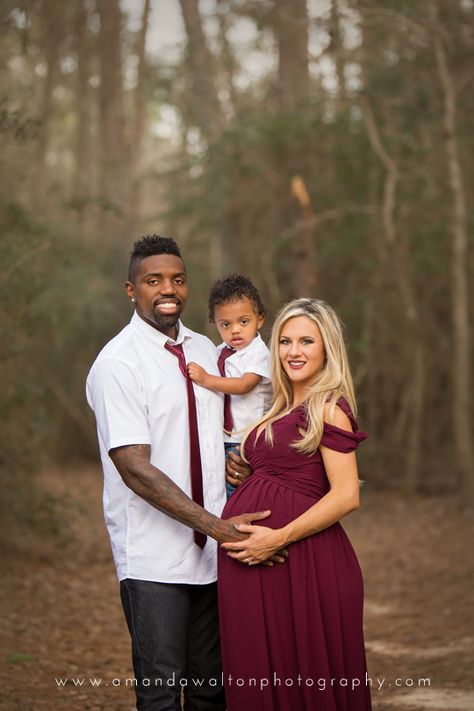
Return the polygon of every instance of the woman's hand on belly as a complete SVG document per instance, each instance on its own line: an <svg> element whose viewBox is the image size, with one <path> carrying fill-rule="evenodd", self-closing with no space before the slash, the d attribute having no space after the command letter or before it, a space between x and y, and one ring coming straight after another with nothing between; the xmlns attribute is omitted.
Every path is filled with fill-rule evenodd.
<svg viewBox="0 0 474 711"><path fill-rule="evenodd" d="M245 540L236 542L228 542L221 544L221 547L226 550L228 556L235 560L250 565L254 565L268 561L280 556L283 560L289 555L285 547L285 538L283 532L279 529L272 529L264 526L244 524L235 524L235 526L240 533L249 534Z"/></svg>

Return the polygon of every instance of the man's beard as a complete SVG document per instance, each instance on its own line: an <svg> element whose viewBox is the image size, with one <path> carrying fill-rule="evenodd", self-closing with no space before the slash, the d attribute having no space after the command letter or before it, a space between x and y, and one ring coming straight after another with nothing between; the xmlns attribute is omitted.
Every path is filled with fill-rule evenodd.
<svg viewBox="0 0 474 711"><path fill-rule="evenodd" d="M174 328L177 324L180 317L180 313L165 315L167 314L157 314L154 310L152 313L152 318L149 317L142 313L142 318L150 325L160 331L165 333L169 331Z"/></svg>

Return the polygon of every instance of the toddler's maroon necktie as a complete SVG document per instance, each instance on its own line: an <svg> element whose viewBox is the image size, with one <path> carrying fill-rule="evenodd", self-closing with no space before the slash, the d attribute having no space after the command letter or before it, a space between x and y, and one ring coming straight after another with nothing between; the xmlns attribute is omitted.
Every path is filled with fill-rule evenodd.
<svg viewBox="0 0 474 711"><path fill-rule="evenodd" d="M227 433L231 433L234 427L234 426L231 408L231 399L229 394L224 394L224 429ZM218 368L221 376L226 378L225 367L225 362L227 358L237 351L227 346L225 346L221 351L218 358Z"/></svg>
<svg viewBox="0 0 474 711"><path fill-rule="evenodd" d="M200 449L197 419L195 395L192 382L188 374L184 352L181 344L173 345L167 342L164 347L178 358L179 367L186 381L190 443L190 463L191 477L192 499L201 506L204 507L202 472ZM195 542L200 548L204 548L207 539L206 535L198 531L194 531L194 538Z"/></svg>

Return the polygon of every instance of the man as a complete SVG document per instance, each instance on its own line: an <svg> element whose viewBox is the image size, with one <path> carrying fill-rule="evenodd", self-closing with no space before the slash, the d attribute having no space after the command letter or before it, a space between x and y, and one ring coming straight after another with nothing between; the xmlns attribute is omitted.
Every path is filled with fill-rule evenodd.
<svg viewBox="0 0 474 711"><path fill-rule="evenodd" d="M188 296L186 269L176 242L156 235L137 240L132 253L126 290L136 309L130 323L104 347L92 367L87 380L87 399L95 414L104 476L104 511L120 585L121 600L131 637L138 709L162 711L180 709L180 695L183 687L187 710L226 709L221 680L216 593L216 543L244 538L234 527L234 523L266 518L268 511L224 521L219 516L225 503L224 452L222 438L223 396L205 388L193 387L187 375L185 361L196 361L218 376L214 346L209 339L186 328L179 320ZM234 483L245 476L245 467L234 460Z"/></svg>

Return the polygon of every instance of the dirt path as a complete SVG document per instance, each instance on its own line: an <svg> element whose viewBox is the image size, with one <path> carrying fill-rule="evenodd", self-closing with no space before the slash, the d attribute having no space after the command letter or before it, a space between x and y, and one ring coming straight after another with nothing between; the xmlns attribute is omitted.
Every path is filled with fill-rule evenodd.
<svg viewBox="0 0 474 711"><path fill-rule="evenodd" d="M134 710L134 694L124 681L133 677L130 661L129 641L118 597L118 587L101 512L101 474L95 467L70 471L50 472L42 478L46 489L64 498L70 530L69 540L52 544L33 537L22 536L17 545L2 551L5 573L2 579L2 615L0 622L2 652L0 709L8 711ZM344 524L358 553L365 578L366 594L365 621L369 676L371 680L374 711L474 710L474 624L468 613L473 591L474 563L470 548L474 530L473 518L459 513L453 500L438 498L406 500L399 494L374 493L366 489L362 508Z"/></svg>

